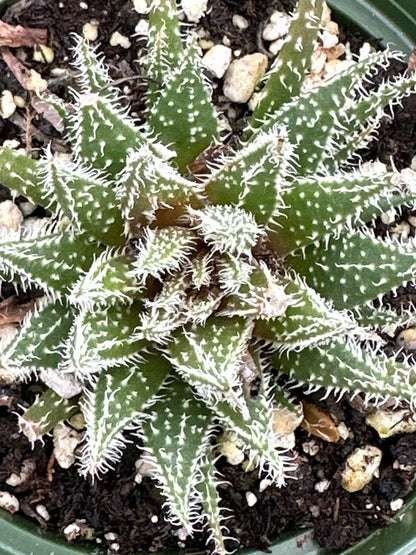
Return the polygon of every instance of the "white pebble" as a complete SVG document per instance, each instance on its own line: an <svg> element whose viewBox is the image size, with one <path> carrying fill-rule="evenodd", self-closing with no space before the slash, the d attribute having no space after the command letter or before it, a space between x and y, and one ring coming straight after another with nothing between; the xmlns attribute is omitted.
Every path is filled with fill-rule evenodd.
<svg viewBox="0 0 416 555"><path fill-rule="evenodd" d="M81 1L79 4L80 8L86 10L88 9L88 4L85 2Z"/></svg>
<svg viewBox="0 0 416 555"><path fill-rule="evenodd" d="M159 517L156 515L152 515L150 520L151 520L152 523L157 523L159 521Z"/></svg>
<svg viewBox="0 0 416 555"><path fill-rule="evenodd" d="M263 492L264 491L273 483L272 480L265 478L264 478L260 481L259 486L259 492Z"/></svg>
<svg viewBox="0 0 416 555"><path fill-rule="evenodd" d="M202 59L202 64L212 73L218 78L222 78L230 65L232 56L232 52L230 48L223 45L217 44L208 50L205 54Z"/></svg>
<svg viewBox="0 0 416 555"><path fill-rule="evenodd" d="M29 201L25 201L20 203L19 204L19 209L24 217L26 217L33 213L36 209L37 205Z"/></svg>
<svg viewBox="0 0 416 555"><path fill-rule="evenodd" d="M320 493L321 493L327 490L330 485L330 481L328 480L323 480L319 482L317 482L314 486L314 490Z"/></svg>
<svg viewBox="0 0 416 555"><path fill-rule="evenodd" d="M151 475L154 467L151 462L148 461L144 459L138 459L135 463L136 473L134 479L134 481L138 484L142 483L143 478Z"/></svg>
<svg viewBox="0 0 416 555"><path fill-rule="evenodd" d="M68 541L72 541L73 540L80 535L81 530L78 524L77 523L74 523L70 524L64 528L63 533L66 537Z"/></svg>
<svg viewBox="0 0 416 555"><path fill-rule="evenodd" d="M280 51L281 50L284 43L284 40L282 39L277 39L277 40L272 42L269 46L269 50L272 54L276 56Z"/></svg>
<svg viewBox="0 0 416 555"><path fill-rule="evenodd" d="M82 36L87 40L92 42L98 39L98 32L99 22L96 20L91 20L91 21L84 24L82 30Z"/></svg>
<svg viewBox="0 0 416 555"><path fill-rule="evenodd" d="M134 9L137 13L142 14L146 14L148 10L147 1L145 0L133 0Z"/></svg>
<svg viewBox="0 0 416 555"><path fill-rule="evenodd" d="M222 455L226 458L227 462L232 465L239 465L244 461L245 457L241 442L234 433L229 431L224 433L221 437L218 443L218 449Z"/></svg>
<svg viewBox="0 0 416 555"><path fill-rule="evenodd" d="M395 209L391 209L381 214L380 218L383 224L388 225L394 222L394 221L396 217L396 213Z"/></svg>
<svg viewBox="0 0 416 555"><path fill-rule="evenodd" d="M322 42L322 45L324 49L328 49L333 47L338 44L338 36L325 30L321 33L320 37Z"/></svg>
<svg viewBox="0 0 416 555"><path fill-rule="evenodd" d="M51 63L54 59L54 51L52 48L45 45L37 45L34 50L33 57L34 61L36 61L42 63Z"/></svg>
<svg viewBox="0 0 416 555"><path fill-rule="evenodd" d="M26 82L25 87L28 90L38 93L46 91L48 85L47 81L43 79L39 73L32 69L31 68L29 78Z"/></svg>
<svg viewBox="0 0 416 555"><path fill-rule="evenodd" d="M398 498L390 502L390 504L391 510L396 511L400 510L402 507L404 503L404 501L402 498Z"/></svg>
<svg viewBox="0 0 416 555"><path fill-rule="evenodd" d="M283 37L287 34L290 26L291 20L290 16L284 12L275 11L271 16L269 23L265 27L262 34L262 38L267 41L274 41Z"/></svg>
<svg viewBox="0 0 416 555"><path fill-rule="evenodd" d="M126 49L130 48L131 44L129 38L123 35L117 31L114 31L110 38L110 45L113 46L119 46L125 49Z"/></svg>
<svg viewBox="0 0 416 555"><path fill-rule="evenodd" d="M238 14L234 14L236 15L233 15L232 22L235 27L241 30L244 30L248 28L249 24L248 20L244 17Z"/></svg>
<svg viewBox="0 0 416 555"><path fill-rule="evenodd" d="M408 220L409 224L413 227L416 227L416 216L414 215L410 216L409 215Z"/></svg>
<svg viewBox="0 0 416 555"><path fill-rule="evenodd" d="M82 388L81 384L75 378L72 373L56 372L54 369L46 368L40 371L40 378L44 383L62 397L66 398L70 398L80 393Z"/></svg>
<svg viewBox="0 0 416 555"><path fill-rule="evenodd" d="M20 507L18 499L13 495L8 492L4 491L0 491L0 507L12 513L14 513L18 511Z"/></svg>
<svg viewBox="0 0 416 555"><path fill-rule="evenodd" d="M192 22L198 22L203 16L207 8L208 0L182 0L181 4L184 12L188 20Z"/></svg>
<svg viewBox="0 0 416 555"><path fill-rule="evenodd" d="M382 451L376 447L371 445L367 445L362 448L357 448L348 458L341 476L342 487L349 492L354 492L362 490L366 485L370 483L372 479L378 472L382 457Z"/></svg>
<svg viewBox="0 0 416 555"><path fill-rule="evenodd" d="M185 541L189 536L190 535L188 529L184 526L177 530L177 536L180 541Z"/></svg>
<svg viewBox="0 0 416 555"><path fill-rule="evenodd" d="M409 328L404 330L398 335L397 340L397 344L407 351L416 351L416 328L412 327L414 328Z"/></svg>
<svg viewBox="0 0 416 555"><path fill-rule="evenodd" d="M410 225L407 221L404 221L400 222L391 229L391 233L393 238L400 239L398 240L404 241L408 238L411 230Z"/></svg>
<svg viewBox="0 0 416 555"><path fill-rule="evenodd" d="M7 478L5 482L10 486L15 487L24 483L28 479L35 469L37 464L32 460L29 459L24 461L19 473L13 473Z"/></svg>
<svg viewBox="0 0 416 555"><path fill-rule="evenodd" d="M144 19L141 19L137 24L135 28L135 33L138 35L143 36L147 36L149 31L149 21Z"/></svg>
<svg viewBox="0 0 416 555"><path fill-rule="evenodd" d="M45 505L41 504L40 504L36 506L35 509L39 516L45 520L46 521L50 520L50 516L48 511Z"/></svg>
<svg viewBox="0 0 416 555"><path fill-rule="evenodd" d="M54 428L53 432L54 454L57 462L61 468L68 469L74 464L76 458L75 454L75 450L81 441L84 435L79 432L66 425L64 422L59 422Z"/></svg>
<svg viewBox="0 0 416 555"><path fill-rule="evenodd" d="M16 104L14 100L13 95L11 91L6 88L2 93L0 99L0 116L6 119L12 116L16 109Z"/></svg>
<svg viewBox="0 0 416 555"><path fill-rule="evenodd" d="M107 541L113 541L117 539L117 534L116 534L112 532L109 532L105 534L104 537Z"/></svg>
<svg viewBox="0 0 416 555"><path fill-rule="evenodd" d="M10 200L6 200L0 203L0 228L4 228L13 230L17 231L24 219L22 214L17 205Z"/></svg>
<svg viewBox="0 0 416 555"><path fill-rule="evenodd" d="M268 61L266 55L259 53L254 53L233 61L230 65L225 75L224 90L224 95L234 102L243 103L247 102L253 93L255 87L263 77L267 68Z"/></svg>
<svg viewBox="0 0 416 555"><path fill-rule="evenodd" d="M366 423L374 428L377 432L381 439L384 439L400 433L412 433L416 431L416 414L409 409L397 410L386 410L379 409L367 416Z"/></svg>
<svg viewBox="0 0 416 555"><path fill-rule="evenodd" d="M250 491L247 491L245 495L247 503L248 506L251 507L255 505L258 501L258 499L254 493Z"/></svg>

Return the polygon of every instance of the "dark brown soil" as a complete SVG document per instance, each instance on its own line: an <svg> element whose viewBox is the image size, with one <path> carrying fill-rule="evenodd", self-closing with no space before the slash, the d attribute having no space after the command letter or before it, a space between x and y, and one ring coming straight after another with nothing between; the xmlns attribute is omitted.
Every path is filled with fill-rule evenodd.
<svg viewBox="0 0 416 555"><path fill-rule="evenodd" d="M219 487L224 506L232 510L227 524L231 536L238 538L240 547L267 548L276 537L288 530L314 528L317 540L329 550L345 548L365 536L376 527L386 525L394 513L389 503L409 493L416 466L416 434L402 435L383 441L365 423L365 415L346 399L337 403L330 397L321 404L316 393L311 399L341 422L346 422L353 431L352 437L331 444L312 437L303 430L297 431L298 473L283 490L271 486L260 493L258 472L243 472L241 468L228 465L222 458L218 463L218 469L229 484ZM37 443L33 449L17 429L17 416L12 412L29 405L39 386L33 385L0 387L0 490L9 491L18 497L22 513L38 522L41 526L62 531L67 525L81 521L94 530L95 537L104 550L117 543L120 555L132 555L138 551L152 552L163 547L183 547L190 552L205 552L205 538L203 534L185 542L180 541L175 530L164 520L162 507L163 501L155 485L146 478L140 485L134 482L134 464L141 452L133 443L127 447L122 463L94 484L80 477L75 467L63 471L56 463L51 474L48 467L53 448L51 439L46 437L44 445ZM130 37L139 19L125 0L87 0L87 10L76 0L24 0L7 12L5 19L10 23L47 28L55 53L53 64L39 68L55 93L67 99L71 76L57 77L52 70L58 68L69 69L71 32L81 33L82 25L94 18L99 20L99 37L113 80L123 80L122 89L140 120L147 77L141 75L136 53L143 46L138 37L132 39L132 47L126 50L108 45L109 37L116 30ZM221 42L224 35L228 36L233 46L243 52L266 51L267 46L262 43L261 30L273 9L292 9L294 0L270 0L265 8L264 0L210 0L211 11L202 23L215 42ZM379 131L379 139L362 155L367 159L379 158L388 164L392 159L399 169L408 166L416 151L416 96L412 96L396 109L394 119L386 118ZM0 140L18 138L25 147L28 140L34 155L51 140L58 146L62 139L54 127L28 105L27 110L21 109L9 120L0 120ZM367 444L375 445L383 449L383 459L379 477L360 492L349 494L340 485L340 472L347 457L355 448ZM217 105L230 116L232 127L237 131L248 107L232 105L216 92ZM6 88L27 98L27 93L16 80L0 57L0 91ZM26 460L34 460L35 470L26 482L13 488L5 483L12 472L18 473ZM232 16L237 12L249 20L251 26L243 33L232 25ZM354 52L361 43L361 39L343 32L342 41L350 40ZM38 68L31 60L31 50L20 49L19 54L30 67ZM44 505L51 517L47 522L36 511L37 505ZM259 501L249 508L245 497L248 491L253 492ZM327 479L330 487L321 493L315 489L316 484ZM6 297L14 292L11 287L2 285L2 296ZM0 189L0 198L8 198L8 192ZM415 296L413 291L405 289L403 295ZM311 439L314 446L313 454L309 454ZM230 550L238 546L230 542Z"/></svg>

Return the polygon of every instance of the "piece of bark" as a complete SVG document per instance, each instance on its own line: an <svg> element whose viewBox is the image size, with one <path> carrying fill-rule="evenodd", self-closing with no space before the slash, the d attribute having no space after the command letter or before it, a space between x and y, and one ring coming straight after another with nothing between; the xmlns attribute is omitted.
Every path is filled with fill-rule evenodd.
<svg viewBox="0 0 416 555"><path fill-rule="evenodd" d="M20 25L11 25L0 20L0 46L7 46L14 47L27 46L32 47L41 44L47 44L47 29L24 27Z"/></svg>

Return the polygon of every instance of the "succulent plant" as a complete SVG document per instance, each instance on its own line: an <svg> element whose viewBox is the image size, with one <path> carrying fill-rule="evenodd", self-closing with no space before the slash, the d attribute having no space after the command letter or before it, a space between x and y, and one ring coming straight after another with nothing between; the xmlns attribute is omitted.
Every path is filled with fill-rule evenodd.
<svg viewBox="0 0 416 555"><path fill-rule="evenodd" d="M101 56L82 39L76 39L74 55L78 86L70 106L56 98L46 97L66 122L67 153L46 152L37 160L16 149L0 148L0 182L49 210L53 216L37 230L4 233L0 246L0 269L5 280L42 289L43 296L0 357L2 374L15 381L34 376L45 384L45 392L19 417L22 430L33 442L80 409L86 421L80 472L97 477L121 460L127 430L134 430L166 499L167 517L191 533L205 517L210 531L210 547L217 553L226 553L224 518L216 485L215 444L219 430L233 433L250 461L281 487L295 467L290 455L277 447L272 415L279 403L296 409L287 395L276 387L272 368L289 375L294 383L380 400L390 397L416 403L415 372L410 363L385 356L377 331L384 325L404 324L413 318L411 311L399 315L372 302L415 277L415 242L375 237L373 219L391 207L414 203L415 188L393 170L351 162L357 149L367 145L385 109L416 90L416 74L401 76L365 91L363 85L399 54L391 51L375 52L311 89L304 88L323 10L323 0L300 0L286 42L263 82L258 103L236 148L222 152L221 145L226 142L193 34L182 38L175 0L159 0L150 7L146 73L149 77L146 122L137 126L110 78ZM194 160L211 159L198 176L189 169Z"/></svg>

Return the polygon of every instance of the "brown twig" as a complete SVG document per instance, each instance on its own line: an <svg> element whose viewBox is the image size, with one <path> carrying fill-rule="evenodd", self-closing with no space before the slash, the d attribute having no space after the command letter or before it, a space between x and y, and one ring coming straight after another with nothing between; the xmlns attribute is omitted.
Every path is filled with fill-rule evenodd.
<svg viewBox="0 0 416 555"><path fill-rule="evenodd" d="M32 47L41 44L46 44L47 40L47 29L22 27L21 25L10 25L1 20L0 21L0 46L7 46L14 47L27 46Z"/></svg>

